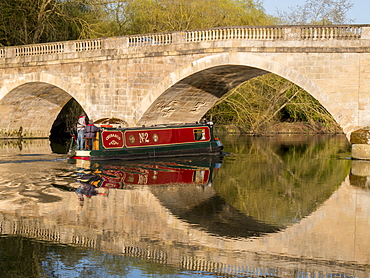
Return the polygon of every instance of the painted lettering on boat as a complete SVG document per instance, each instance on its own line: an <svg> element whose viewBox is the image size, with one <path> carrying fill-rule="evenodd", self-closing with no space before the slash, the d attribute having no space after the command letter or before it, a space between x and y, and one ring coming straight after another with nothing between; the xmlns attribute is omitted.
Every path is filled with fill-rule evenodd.
<svg viewBox="0 0 370 278"><path fill-rule="evenodd" d="M112 138L113 137L119 140L121 140L121 136L120 136L117 134L109 134L106 138L106 140L108 140Z"/></svg>
<svg viewBox="0 0 370 278"><path fill-rule="evenodd" d="M149 137L148 133L139 133L140 143L148 143L149 141L148 137Z"/></svg>
<svg viewBox="0 0 370 278"><path fill-rule="evenodd" d="M125 141L125 146L129 148L150 146L167 145L177 144L192 143L202 141L211 141L211 136L209 127L203 126L201 127L195 127L167 128L159 129L133 130L126 130L124 135Z"/></svg>
<svg viewBox="0 0 370 278"><path fill-rule="evenodd" d="M105 149L119 148L123 148L124 144L123 135L122 131L114 130L106 130L102 131L102 144Z"/></svg>
<svg viewBox="0 0 370 278"><path fill-rule="evenodd" d="M149 184L148 183L148 175L139 175L138 178L138 184L145 185Z"/></svg>

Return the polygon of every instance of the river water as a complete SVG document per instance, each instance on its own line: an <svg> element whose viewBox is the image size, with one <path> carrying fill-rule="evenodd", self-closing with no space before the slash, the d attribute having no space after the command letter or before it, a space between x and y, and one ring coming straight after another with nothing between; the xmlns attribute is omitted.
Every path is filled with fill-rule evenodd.
<svg viewBox="0 0 370 278"><path fill-rule="evenodd" d="M363 161L351 161L350 146L343 135L285 135L266 137L222 136L222 141L228 154L223 159L191 158L143 161L91 163L85 162L71 163L65 159L64 146L51 144L48 140L12 141L0 141L0 277L370 277L370 193L369 189L370 163Z"/></svg>

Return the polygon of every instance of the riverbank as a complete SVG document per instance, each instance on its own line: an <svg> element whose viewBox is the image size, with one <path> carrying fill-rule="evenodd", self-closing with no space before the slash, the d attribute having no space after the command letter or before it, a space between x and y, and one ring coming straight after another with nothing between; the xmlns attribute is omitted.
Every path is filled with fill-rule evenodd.
<svg viewBox="0 0 370 278"><path fill-rule="evenodd" d="M343 134L343 131L338 127L333 127L329 128L320 123L315 123L314 125L304 122L284 122L273 125L265 131L260 133L261 135L282 134ZM234 125L216 125L218 133L231 134L249 134L253 135L253 133L245 131L243 127L238 126Z"/></svg>

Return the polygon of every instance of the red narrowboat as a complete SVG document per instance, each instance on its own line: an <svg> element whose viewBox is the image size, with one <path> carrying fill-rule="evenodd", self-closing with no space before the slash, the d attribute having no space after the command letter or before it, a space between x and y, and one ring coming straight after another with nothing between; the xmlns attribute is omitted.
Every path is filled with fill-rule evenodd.
<svg viewBox="0 0 370 278"><path fill-rule="evenodd" d="M213 125L209 124L186 124L182 125L157 125L148 127L122 128L100 127L100 130L97 134L91 150L77 150L72 147L74 145L73 140L68 155L71 159L98 160L119 159L129 160L130 159L141 159L165 157L185 156L194 155L219 155L223 147L219 139L214 137Z"/></svg>

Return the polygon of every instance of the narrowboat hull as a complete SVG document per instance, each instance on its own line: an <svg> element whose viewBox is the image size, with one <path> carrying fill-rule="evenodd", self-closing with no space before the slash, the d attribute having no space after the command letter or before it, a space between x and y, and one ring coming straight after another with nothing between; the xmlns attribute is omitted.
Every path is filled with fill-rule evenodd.
<svg viewBox="0 0 370 278"><path fill-rule="evenodd" d="M213 132L213 126L209 125L193 124L195 125L169 126L161 126L119 129L111 128L102 128L96 138L93 150L78 150L71 148L68 156L72 159L95 160L106 160L115 159L126 160L186 156L211 155L219 155L223 148L218 138L215 138Z"/></svg>

